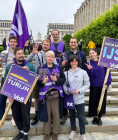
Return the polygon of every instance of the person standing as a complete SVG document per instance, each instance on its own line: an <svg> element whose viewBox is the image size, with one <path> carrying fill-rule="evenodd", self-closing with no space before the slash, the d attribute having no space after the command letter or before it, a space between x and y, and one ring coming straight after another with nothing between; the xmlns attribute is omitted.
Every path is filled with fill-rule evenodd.
<svg viewBox="0 0 118 140"><path fill-rule="evenodd" d="M35 69L37 72L38 67L46 63L46 57L45 59L46 55L46 52L50 50L50 41L47 39L45 39L42 43L42 49L39 53L37 44L35 44L35 47L34 45L33 50L31 54L27 57L27 61L30 62L35 61ZM30 123L33 125L37 124L38 120L37 119L38 106L39 98L39 91L38 87L39 87L37 84L33 92L33 98L35 99L34 103L35 111L35 116L32 122ZM54 60L54 63L56 63L56 60Z"/></svg>
<svg viewBox="0 0 118 140"><path fill-rule="evenodd" d="M46 53L46 61L47 63L40 67L39 67L37 72L39 73L41 69L47 71L47 73L43 79L39 79L38 83L40 87L39 92L39 102L38 115L38 119L43 122L44 122L44 134L45 132L44 140L48 140L50 139L51 127L51 115L52 113L53 129L53 133L52 140L58 140L58 134L60 131L60 117L59 104L60 98L64 97L63 96L62 84L63 85L65 81L65 75L64 75L62 67L58 65L54 64L55 54L53 51L49 51L47 52ZM61 107L60 109L62 109Z"/></svg>
<svg viewBox="0 0 118 140"><path fill-rule="evenodd" d="M72 37L70 40L69 47L70 45L70 51L67 51L63 53L62 58L62 65L65 70L66 71L70 69L70 65L68 63L69 58L73 55L76 55L80 60L80 62L79 67L83 69L84 71L86 68L85 62L86 64L87 62L86 57L83 51L79 51L77 50L78 46L78 42L76 38ZM64 112L61 123L64 124L67 118L67 111L68 110L64 109ZM85 118L85 124L88 124L88 122Z"/></svg>
<svg viewBox="0 0 118 140"><path fill-rule="evenodd" d="M62 61L61 60L62 55L61 54L66 51L66 48L64 42L59 41L59 31L55 29L52 31L53 42L51 42L50 50L54 51L55 52L55 56L58 64Z"/></svg>
<svg viewBox="0 0 118 140"><path fill-rule="evenodd" d="M76 125L75 110L76 108L77 113L77 117L79 121L80 132L81 138L83 140L87 140L86 136L85 135L85 111L84 96L85 92L89 87L90 86L89 79L88 75L86 71L79 68L80 62L80 61L76 55L73 55L69 58L68 63L70 65L70 69L64 73L66 77L66 81L63 86L64 92L70 97L72 101L71 100L71 105L75 106L73 108L69 108L70 116L71 132L69 136L69 140L73 140L75 138L76 134ZM70 103L70 99L69 99L67 103Z"/></svg>
<svg viewBox="0 0 118 140"><path fill-rule="evenodd" d="M79 51L82 51L82 40L81 38L78 44Z"/></svg>
<svg viewBox="0 0 118 140"><path fill-rule="evenodd" d="M93 48L94 50L96 48L95 43L92 41L91 40L86 48L91 49Z"/></svg>
<svg viewBox="0 0 118 140"><path fill-rule="evenodd" d="M3 47L5 51L6 49L6 38L4 38L3 43Z"/></svg>
<svg viewBox="0 0 118 140"><path fill-rule="evenodd" d="M8 54L7 60L7 64L8 64L13 62L14 54L14 49L17 47L18 43L18 38L14 36L10 36L9 39L9 46L8 50L5 50L0 53L2 53L7 55ZM1 94L0 95L0 120L1 120L3 116L5 111L6 103L7 98ZM12 125L15 126L16 126L14 121L12 117L11 119ZM1 87L2 87L4 80L2 77L1 83ZM3 70L2 75L3 78L4 76L5 70ZM2 63L3 58L0 58L0 62Z"/></svg>
<svg viewBox="0 0 118 140"><path fill-rule="evenodd" d="M107 90L108 86L110 85L112 80L111 77L111 73L109 73L109 76L107 81L104 85L104 81L106 73L107 68L99 66L98 65L97 51L94 49L90 49L89 51L89 55L91 59L89 63L87 65L87 72L90 78L90 92L89 96L90 94L89 103L89 117L94 117L92 123L96 125L102 125L102 119L101 121L102 114L105 114L106 110L106 106ZM103 88L107 89L105 90L105 94L104 96L102 105L100 113L97 116L97 110L101 95L102 89Z"/></svg>
<svg viewBox="0 0 118 140"><path fill-rule="evenodd" d="M16 125L19 131L18 135L11 140L18 140L22 138L24 139L22 140L28 140L28 134L30 127L30 114L31 100L31 96L28 100L26 104L21 103L17 101L15 101L9 97L8 96L9 101L14 103L11 105L13 106L11 106L13 118L14 118ZM18 65L27 70L29 70L35 73L36 73L35 69L33 65L33 64L28 63L24 58L24 53L22 48L17 47L14 51L14 56L13 63L8 64L5 71L4 79L6 79L8 73L12 64L14 64Z"/></svg>

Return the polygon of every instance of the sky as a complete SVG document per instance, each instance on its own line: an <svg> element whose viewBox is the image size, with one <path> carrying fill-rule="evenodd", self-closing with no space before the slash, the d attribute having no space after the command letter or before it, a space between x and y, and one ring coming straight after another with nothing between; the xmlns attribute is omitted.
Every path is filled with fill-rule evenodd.
<svg viewBox="0 0 118 140"><path fill-rule="evenodd" d="M74 15L81 5L84 0L47 0L21 0L26 16L30 27L32 29L33 39L36 40L37 36L38 33L40 32L42 36L42 39L44 39L44 36L47 35L47 27L48 23L74 23ZM0 0L0 20L13 20L14 10L15 10L16 0Z"/></svg>

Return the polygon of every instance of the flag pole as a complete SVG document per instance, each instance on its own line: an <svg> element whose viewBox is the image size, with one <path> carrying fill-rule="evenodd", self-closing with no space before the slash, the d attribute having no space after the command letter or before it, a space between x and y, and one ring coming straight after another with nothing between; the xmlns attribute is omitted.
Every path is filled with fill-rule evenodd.
<svg viewBox="0 0 118 140"><path fill-rule="evenodd" d="M106 88L104 87L103 86L100 99L97 111L98 115L99 114L102 106L104 96ZM107 68L107 70L106 75L104 80L104 84L106 84L106 82L107 82L110 70L110 68Z"/></svg>
<svg viewBox="0 0 118 140"><path fill-rule="evenodd" d="M9 102L9 103L3 116L1 121L0 122L0 129L1 129L7 116L10 109L13 103L14 102Z"/></svg>

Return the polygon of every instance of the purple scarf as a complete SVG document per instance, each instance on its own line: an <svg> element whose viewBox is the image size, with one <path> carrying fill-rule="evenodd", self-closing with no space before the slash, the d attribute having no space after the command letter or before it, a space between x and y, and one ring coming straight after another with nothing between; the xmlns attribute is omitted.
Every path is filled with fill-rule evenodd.
<svg viewBox="0 0 118 140"><path fill-rule="evenodd" d="M28 63L24 58L24 60L22 64L18 64L16 60L16 58L14 58L13 61L13 63L18 65L22 67L23 66L24 66Z"/></svg>

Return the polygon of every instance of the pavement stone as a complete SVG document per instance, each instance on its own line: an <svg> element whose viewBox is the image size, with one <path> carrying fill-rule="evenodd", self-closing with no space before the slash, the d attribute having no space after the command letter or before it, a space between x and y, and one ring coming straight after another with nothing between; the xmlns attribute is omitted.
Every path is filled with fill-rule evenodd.
<svg viewBox="0 0 118 140"><path fill-rule="evenodd" d="M91 133L86 133L86 136L88 140L118 140L118 132L111 132L113 133L109 132L105 133L99 133L93 132ZM45 135L42 135L38 136L29 136L29 140L43 140L44 136ZM69 134L59 134L58 140L68 140ZM0 140L12 140L13 137L1 137ZM77 134L75 138L75 140L80 140L80 134ZM50 139L51 140L51 136Z"/></svg>

